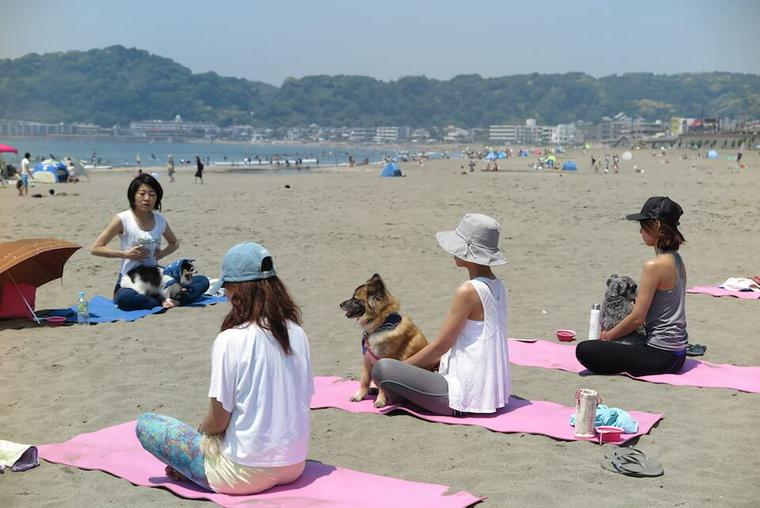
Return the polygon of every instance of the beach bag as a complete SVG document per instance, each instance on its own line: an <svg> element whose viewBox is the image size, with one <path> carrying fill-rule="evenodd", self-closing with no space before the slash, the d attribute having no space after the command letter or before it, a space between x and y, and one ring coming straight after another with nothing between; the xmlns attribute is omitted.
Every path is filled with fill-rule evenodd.
<svg viewBox="0 0 760 508"><path fill-rule="evenodd" d="M7 281L0 289L0 319L12 319L16 318L31 319L33 315L29 308L35 309L36 288L30 284L20 283L16 285Z"/></svg>

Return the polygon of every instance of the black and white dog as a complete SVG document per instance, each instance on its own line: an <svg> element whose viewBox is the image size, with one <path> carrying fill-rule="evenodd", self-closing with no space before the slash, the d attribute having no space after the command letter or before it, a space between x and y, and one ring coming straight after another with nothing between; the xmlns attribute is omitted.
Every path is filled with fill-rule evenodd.
<svg viewBox="0 0 760 508"><path fill-rule="evenodd" d="M163 276L161 268L157 266L152 267L143 265L138 265L130 270L121 277L120 286L123 288L132 289L140 294L148 296L162 302L169 299L168 293L163 290L162 280Z"/></svg>
<svg viewBox="0 0 760 508"><path fill-rule="evenodd" d="M196 270L193 263L195 259L183 258L165 267L162 272L162 284L164 292L173 300L177 300L182 293L187 291L186 288L190 286Z"/></svg>
<svg viewBox="0 0 760 508"><path fill-rule="evenodd" d="M627 316L631 313L635 302L637 291L637 284L631 277L612 274L608 279L606 283L607 287L601 309L601 330L608 330L614 327ZM642 326L628 335L620 338L615 341L625 344L633 345L644 344L646 341L646 333L644 327Z"/></svg>
<svg viewBox="0 0 760 508"><path fill-rule="evenodd" d="M140 265L132 269L122 276L120 283L121 287L132 289L139 293L163 302L167 300L177 300L186 287L190 286L195 270L192 259L182 259L162 269L158 266L151 267Z"/></svg>

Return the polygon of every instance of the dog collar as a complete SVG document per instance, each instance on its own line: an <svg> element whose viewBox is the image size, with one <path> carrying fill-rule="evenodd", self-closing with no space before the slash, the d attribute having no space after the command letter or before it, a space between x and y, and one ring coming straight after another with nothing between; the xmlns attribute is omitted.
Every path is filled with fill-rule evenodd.
<svg viewBox="0 0 760 508"><path fill-rule="evenodd" d="M372 332L373 333L392 330L401 322L402 318L400 314L396 313L391 313L385 320L382 325ZM369 353L375 362L380 359L371 349L368 341L369 333L365 331L362 335L361 345L362 347L362 355Z"/></svg>

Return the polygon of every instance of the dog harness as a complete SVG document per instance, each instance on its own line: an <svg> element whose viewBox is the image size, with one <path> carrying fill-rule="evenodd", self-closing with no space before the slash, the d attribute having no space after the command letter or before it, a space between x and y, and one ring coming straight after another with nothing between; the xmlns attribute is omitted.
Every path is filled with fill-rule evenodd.
<svg viewBox="0 0 760 508"><path fill-rule="evenodd" d="M402 319L401 315L397 313L391 313L386 319L381 326L371 333L376 333L384 331L389 331L395 329ZM362 335L361 345L362 347L362 354L370 353L369 354L375 362L380 359L370 348L368 339L370 334L366 331Z"/></svg>

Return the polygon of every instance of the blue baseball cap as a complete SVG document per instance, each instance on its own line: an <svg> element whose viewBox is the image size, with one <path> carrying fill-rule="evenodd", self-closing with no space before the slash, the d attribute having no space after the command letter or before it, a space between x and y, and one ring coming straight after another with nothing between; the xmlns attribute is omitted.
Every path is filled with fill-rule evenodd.
<svg viewBox="0 0 760 508"><path fill-rule="evenodd" d="M217 293L225 282L242 282L265 279L276 275L274 264L272 264L271 269L266 271L262 271L262 263L266 257L271 258L271 254L262 246L256 243L250 242L245 242L236 245L229 249L223 258L221 266L221 273L219 279L210 290L212 294Z"/></svg>

